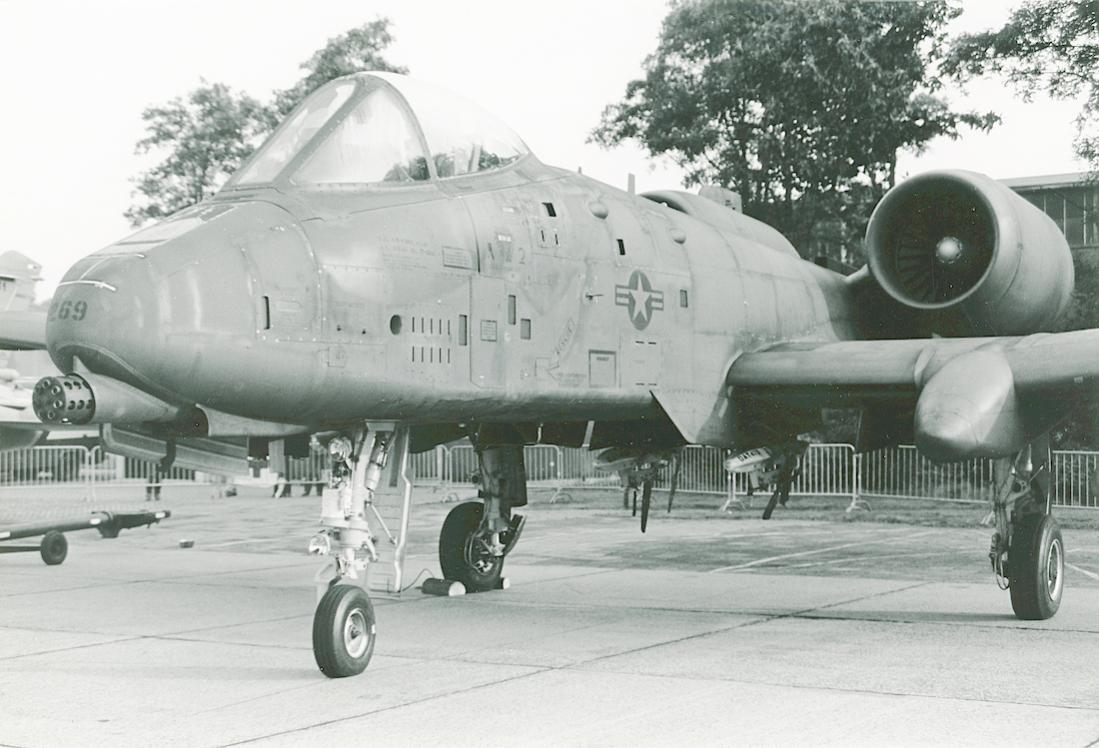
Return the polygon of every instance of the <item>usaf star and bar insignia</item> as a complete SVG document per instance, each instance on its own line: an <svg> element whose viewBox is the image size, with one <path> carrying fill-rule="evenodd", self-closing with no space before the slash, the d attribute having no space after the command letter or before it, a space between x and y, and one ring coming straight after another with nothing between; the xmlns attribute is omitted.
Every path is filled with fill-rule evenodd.
<svg viewBox="0 0 1099 748"><path fill-rule="evenodd" d="M634 270L630 276L627 285L615 285L615 305L626 307L631 321L637 330L644 330L649 324L655 311L664 310L664 291L653 290L648 277L641 270Z"/></svg>

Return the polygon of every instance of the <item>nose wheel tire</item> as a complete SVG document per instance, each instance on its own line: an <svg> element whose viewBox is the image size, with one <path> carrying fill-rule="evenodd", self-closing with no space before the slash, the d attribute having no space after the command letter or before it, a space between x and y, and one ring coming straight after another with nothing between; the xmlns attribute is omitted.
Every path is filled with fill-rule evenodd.
<svg viewBox="0 0 1099 748"><path fill-rule="evenodd" d="M316 662L321 671L330 678L345 677L361 673L367 666L373 654L376 636L375 617L372 604L367 594L361 587L345 584L336 584L329 588L321 600L316 610L313 625L313 651Z"/></svg>
<svg viewBox="0 0 1099 748"><path fill-rule="evenodd" d="M67 540L61 532L56 530L51 530L43 536L40 546L40 555L45 564L50 565L58 565L62 563L67 556L68 545Z"/></svg>
<svg viewBox="0 0 1099 748"><path fill-rule="evenodd" d="M468 591L475 592L491 590L499 587L505 557L494 554L486 537L478 534L483 514L483 505L479 502L467 502L454 507L447 516L441 529L439 541L439 555L442 574L447 579L462 582Z"/></svg>
<svg viewBox="0 0 1099 748"><path fill-rule="evenodd" d="M1057 612L1061 601L1064 584L1064 546L1061 531L1055 519L1050 515L1033 514L1024 516L1016 523L1009 552L1010 581L1010 595L1013 609L1017 618L1025 620L1042 620L1050 618Z"/></svg>

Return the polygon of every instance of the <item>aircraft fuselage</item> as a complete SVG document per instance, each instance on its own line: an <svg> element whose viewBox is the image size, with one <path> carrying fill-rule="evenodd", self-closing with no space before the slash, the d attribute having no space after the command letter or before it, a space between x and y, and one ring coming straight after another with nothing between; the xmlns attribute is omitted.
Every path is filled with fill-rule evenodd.
<svg viewBox="0 0 1099 748"><path fill-rule="evenodd" d="M88 257L69 271L50 308L49 341L57 364L69 371L75 354L90 368L176 401L181 398L236 415L312 425L366 418L414 422L642 418L655 413L654 397L680 411L694 409L700 423L717 404L726 370L738 354L782 341L847 339L854 335L848 290L841 277L742 232L766 229L740 215L730 231L576 174L548 167L530 157L504 171L397 188L284 193L271 189L230 191Z"/></svg>

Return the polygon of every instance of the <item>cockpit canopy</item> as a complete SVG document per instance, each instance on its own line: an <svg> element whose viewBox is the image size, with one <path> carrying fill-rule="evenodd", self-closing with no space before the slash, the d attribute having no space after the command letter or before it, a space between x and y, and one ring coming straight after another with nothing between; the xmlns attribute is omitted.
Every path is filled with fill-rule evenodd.
<svg viewBox="0 0 1099 748"><path fill-rule="evenodd" d="M512 130L477 105L446 90L398 74L370 72L340 78L320 88L299 106L225 187L229 189L269 183L281 178L303 188L331 188L405 184L460 176L500 169L529 154L528 148Z"/></svg>

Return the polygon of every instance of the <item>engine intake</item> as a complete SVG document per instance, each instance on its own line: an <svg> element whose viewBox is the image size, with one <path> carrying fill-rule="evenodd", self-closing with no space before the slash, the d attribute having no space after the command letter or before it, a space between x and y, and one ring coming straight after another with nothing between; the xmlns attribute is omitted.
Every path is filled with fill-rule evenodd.
<svg viewBox="0 0 1099 748"><path fill-rule="evenodd" d="M866 243L871 271L879 285L895 300L911 308L928 312L935 319L935 332L951 335L1002 335L1025 334L1052 329L1068 304L1074 281L1072 257L1065 238L1050 217L1005 186L981 174L963 171L938 171L911 178L889 192L876 208L868 226Z"/></svg>

